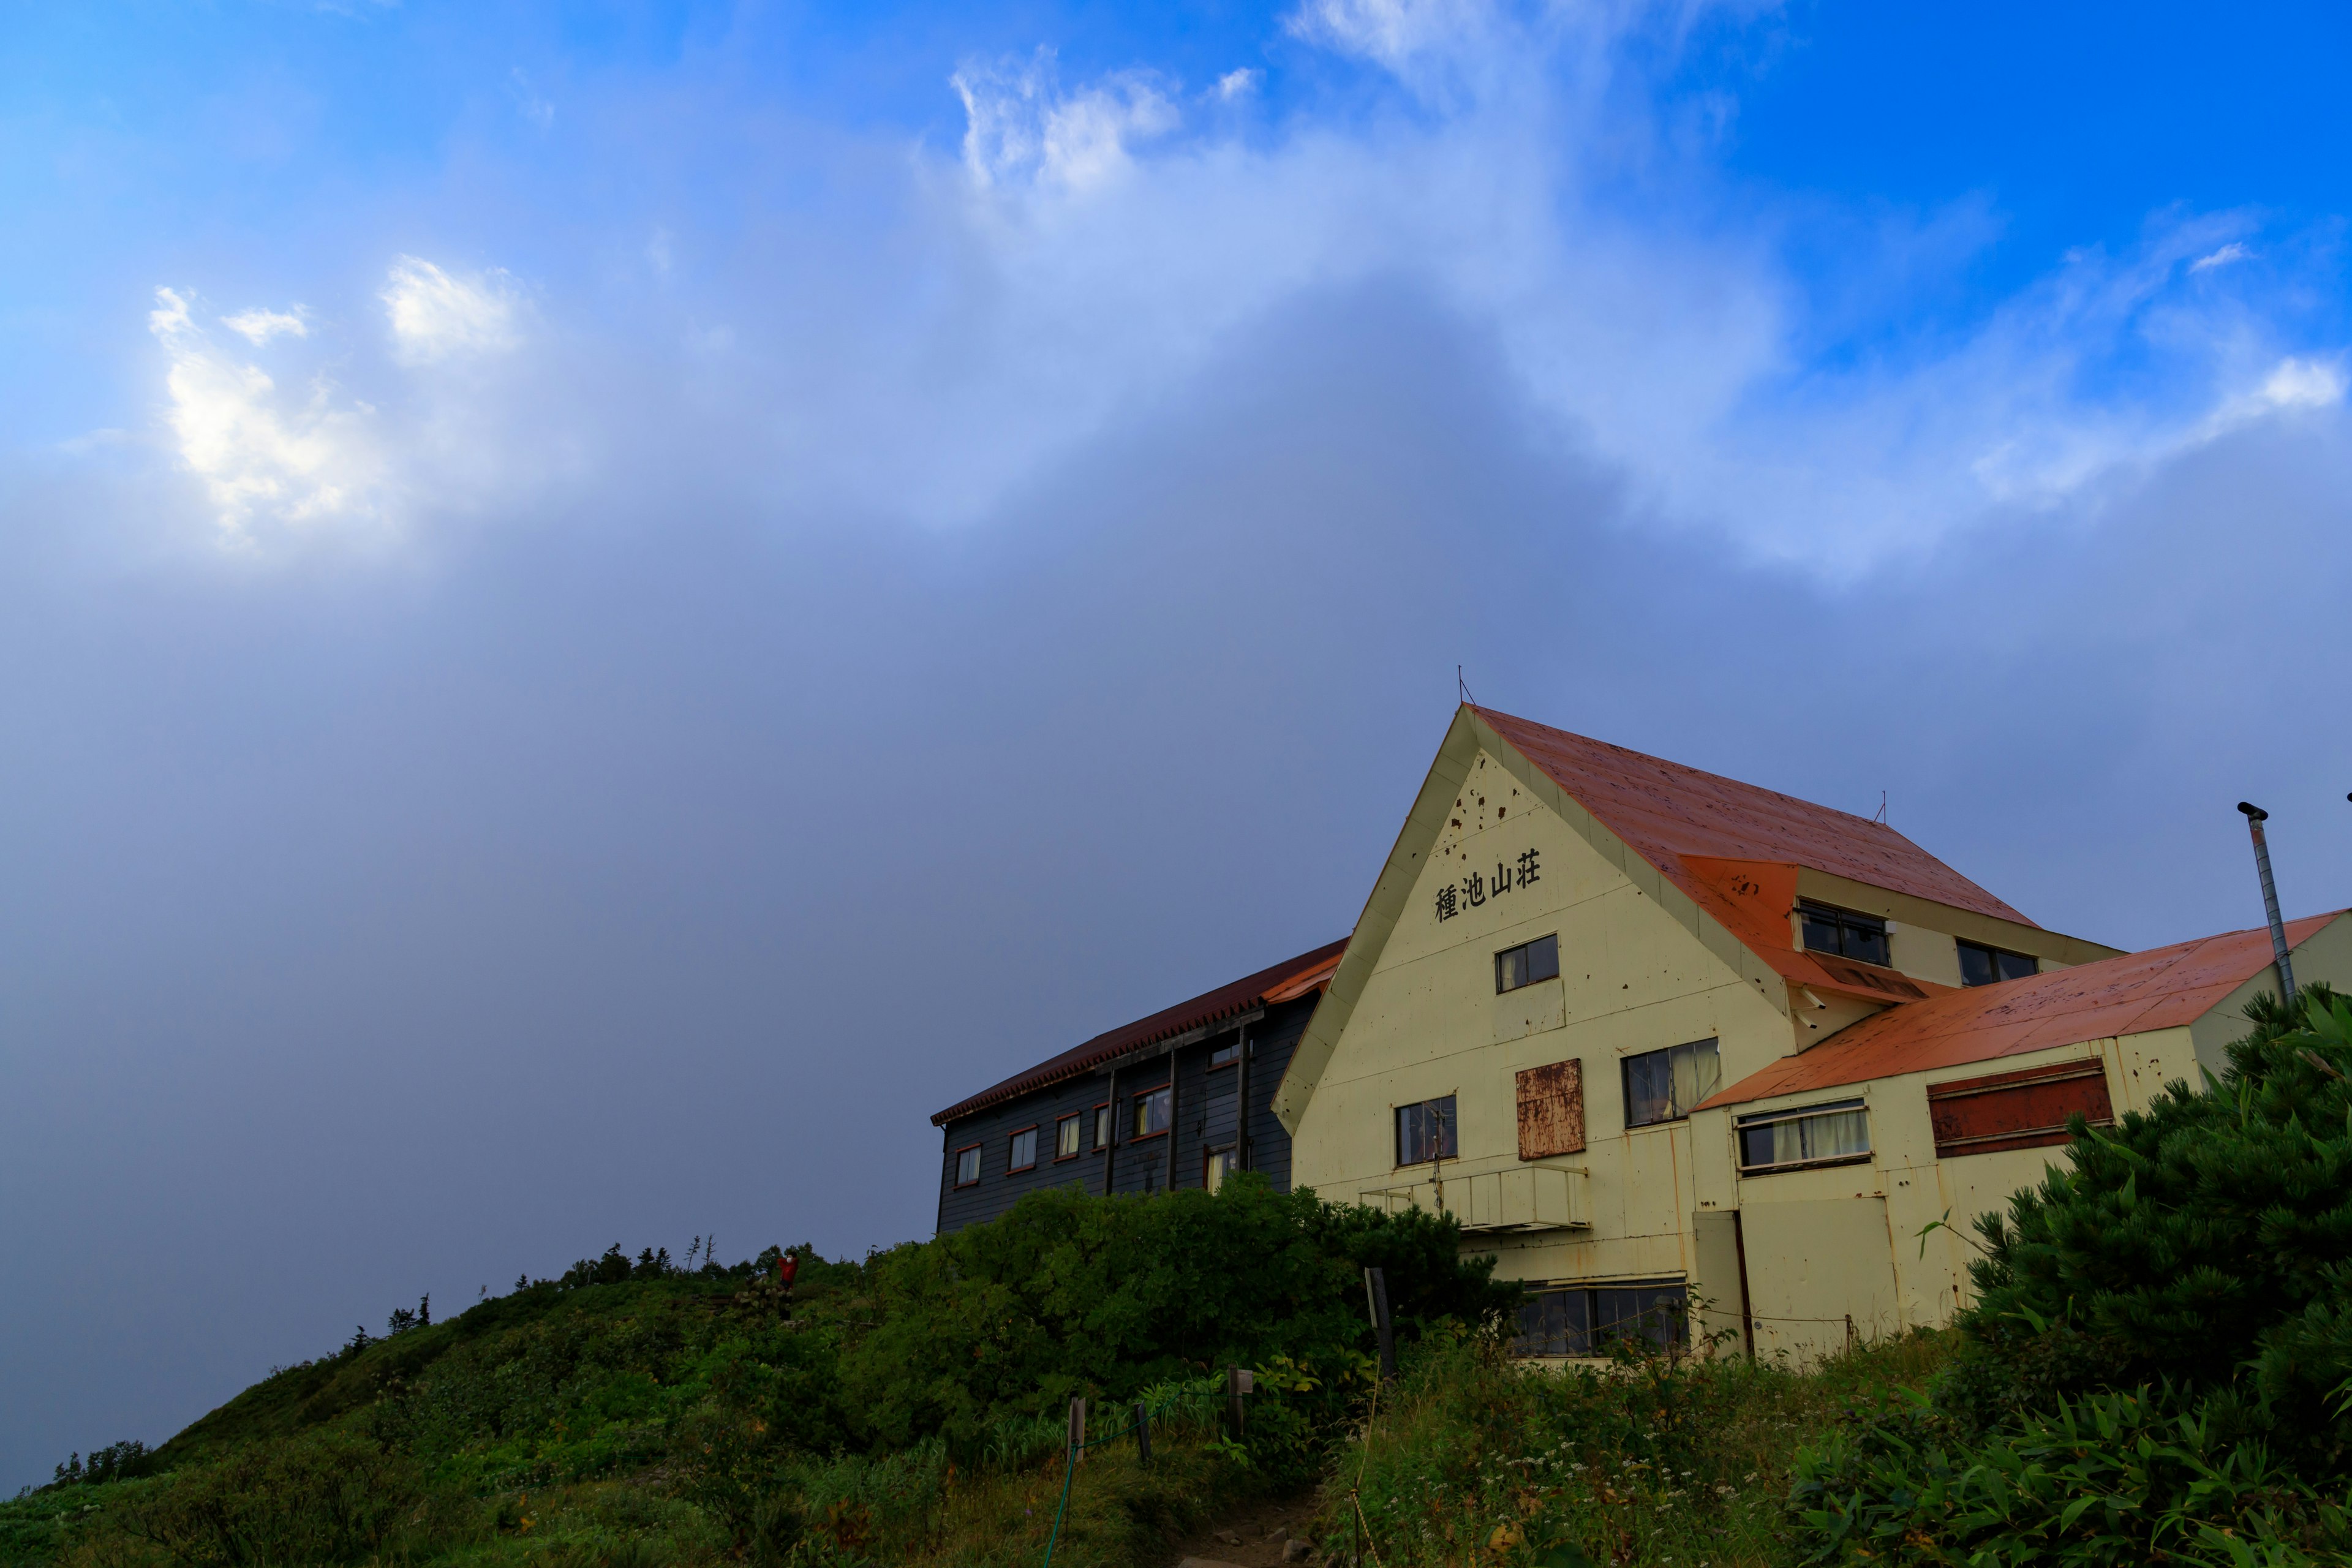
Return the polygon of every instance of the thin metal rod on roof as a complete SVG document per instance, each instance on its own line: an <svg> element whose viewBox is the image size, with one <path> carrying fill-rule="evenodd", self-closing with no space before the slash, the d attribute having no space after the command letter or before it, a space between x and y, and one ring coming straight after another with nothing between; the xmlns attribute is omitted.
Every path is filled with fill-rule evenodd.
<svg viewBox="0 0 2352 1568"><path fill-rule="evenodd" d="M1468 690L1461 665L1457 664L1457 691L1460 701L1465 705L1476 706L1475 698Z"/></svg>
<svg viewBox="0 0 2352 1568"><path fill-rule="evenodd" d="M2280 972L2284 1003L2292 1007L2295 997L2296 987L2275 889L2264 829L2267 812L2243 800L2236 807L2248 819L2275 961Z"/></svg>

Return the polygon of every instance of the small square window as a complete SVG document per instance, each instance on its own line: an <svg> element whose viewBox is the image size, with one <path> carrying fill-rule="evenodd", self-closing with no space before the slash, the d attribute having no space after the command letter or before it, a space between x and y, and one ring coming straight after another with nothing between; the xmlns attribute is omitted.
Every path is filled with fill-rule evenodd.
<svg viewBox="0 0 2352 1568"><path fill-rule="evenodd" d="M1082 1119L1079 1115L1074 1114L1060 1119L1056 1124L1055 1155L1057 1160L1073 1158L1081 1153Z"/></svg>
<svg viewBox="0 0 2352 1568"><path fill-rule="evenodd" d="M1624 1058L1622 1064L1626 1110L1625 1124L1629 1129L1686 1118L1696 1105L1719 1089L1721 1074L1717 1041L1708 1039Z"/></svg>
<svg viewBox="0 0 2352 1568"><path fill-rule="evenodd" d="M1556 978L1559 973L1558 937L1554 934L1496 953L1496 990L1498 994L1508 992L1542 980Z"/></svg>
<svg viewBox="0 0 2352 1568"><path fill-rule="evenodd" d="M1455 1117L1455 1097L1449 1096L1395 1108L1397 1165L1405 1166L1439 1159L1458 1157L1458 1139Z"/></svg>
<svg viewBox="0 0 2352 1568"><path fill-rule="evenodd" d="M1033 1168L1036 1163L1037 1128L1032 1127L1012 1134L1008 1173Z"/></svg>
<svg viewBox="0 0 2352 1568"><path fill-rule="evenodd" d="M959 1150L955 1157L955 1185L960 1187L978 1184L981 1173L981 1146L976 1144Z"/></svg>
<svg viewBox="0 0 2352 1568"><path fill-rule="evenodd" d="M2029 976L2038 973L2038 960L2032 956L1960 940L1958 945L1960 970L1964 984L1969 986L1988 984Z"/></svg>
<svg viewBox="0 0 2352 1568"><path fill-rule="evenodd" d="M1171 1091L1168 1086L1137 1095L1133 1103L1133 1136L1139 1138L1163 1133L1168 1130L1171 1109Z"/></svg>
<svg viewBox="0 0 2352 1568"><path fill-rule="evenodd" d="M1208 1059L1208 1067L1213 1069L1231 1065L1240 1058L1240 1046L1237 1042L1223 1047L1213 1052Z"/></svg>

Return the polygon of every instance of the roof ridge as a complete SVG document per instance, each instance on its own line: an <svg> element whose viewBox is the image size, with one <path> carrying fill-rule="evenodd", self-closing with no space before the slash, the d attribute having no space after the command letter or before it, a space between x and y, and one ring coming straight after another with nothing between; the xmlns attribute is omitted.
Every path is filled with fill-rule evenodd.
<svg viewBox="0 0 2352 1568"><path fill-rule="evenodd" d="M1510 713L1474 704L1465 705L1490 721L1497 719L1595 746L1627 757L1668 767L1814 811L1831 813L1863 826L1882 830L1927 853L1930 853L1889 823L1714 771Z"/></svg>

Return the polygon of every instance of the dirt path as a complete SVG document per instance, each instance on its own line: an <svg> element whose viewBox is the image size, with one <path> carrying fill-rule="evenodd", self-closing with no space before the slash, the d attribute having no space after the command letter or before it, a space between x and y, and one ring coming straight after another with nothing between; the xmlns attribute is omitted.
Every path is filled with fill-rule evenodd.
<svg viewBox="0 0 2352 1568"><path fill-rule="evenodd" d="M1316 1510L1316 1499L1311 1492L1289 1499L1259 1500L1223 1515L1211 1526L1180 1542L1175 1550L1180 1568L1276 1568L1286 1562L1295 1563L1306 1559L1285 1556L1286 1544L1296 1532L1303 1531Z"/></svg>

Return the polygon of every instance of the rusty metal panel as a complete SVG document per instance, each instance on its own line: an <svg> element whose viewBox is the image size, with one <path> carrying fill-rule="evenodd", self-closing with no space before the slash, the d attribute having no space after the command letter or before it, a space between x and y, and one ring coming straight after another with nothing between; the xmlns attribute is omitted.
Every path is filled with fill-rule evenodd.
<svg viewBox="0 0 2352 1568"><path fill-rule="evenodd" d="M1517 1074L1518 1155L1523 1161L1581 1152L1586 1149L1584 1106L1580 1058L1521 1071Z"/></svg>
<svg viewBox="0 0 2352 1568"><path fill-rule="evenodd" d="M2078 1110L2094 1125L2112 1125L2113 1112L2103 1061L2094 1058L1927 1086L1927 1100L1938 1158L2059 1144L2067 1141L2066 1120Z"/></svg>

